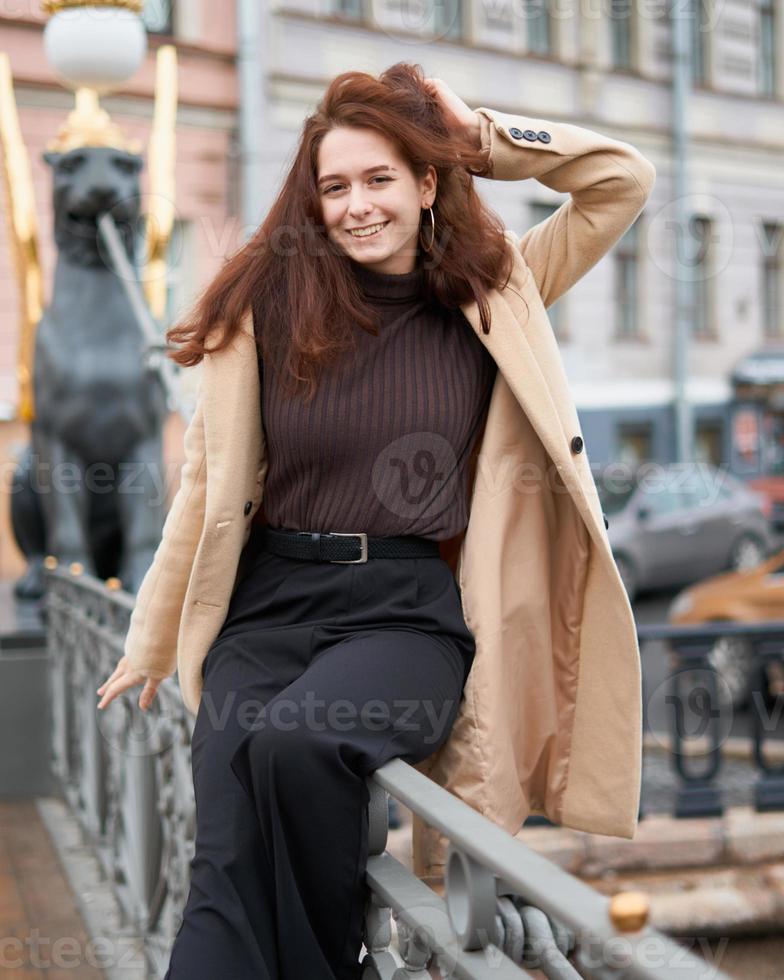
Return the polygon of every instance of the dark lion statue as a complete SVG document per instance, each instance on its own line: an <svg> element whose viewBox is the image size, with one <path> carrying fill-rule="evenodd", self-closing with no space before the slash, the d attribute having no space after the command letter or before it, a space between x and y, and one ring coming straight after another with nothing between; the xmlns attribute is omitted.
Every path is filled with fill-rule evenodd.
<svg viewBox="0 0 784 980"><path fill-rule="evenodd" d="M88 573L104 578L119 576L124 589L135 594L160 540L165 512L162 430L167 408L165 390L159 377L144 361L144 340L118 275L114 271L98 233L97 220L106 211L113 217L132 263L139 217L141 156L109 147L86 147L43 155L53 171L54 230L58 254L51 301L36 330L33 384L36 417L31 424L31 439L14 472L11 497L11 519L16 541L28 560L28 569L14 586L18 598L39 598L43 593L43 559L51 553L62 563L80 562Z"/></svg>

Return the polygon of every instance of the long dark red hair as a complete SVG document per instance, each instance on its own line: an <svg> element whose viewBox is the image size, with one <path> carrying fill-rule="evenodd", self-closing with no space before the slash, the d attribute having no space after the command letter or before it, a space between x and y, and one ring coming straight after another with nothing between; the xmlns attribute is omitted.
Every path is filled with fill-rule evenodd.
<svg viewBox="0 0 784 980"><path fill-rule="evenodd" d="M184 367L199 363L204 355L224 348L231 342L245 313L252 308L259 354L283 369L285 388L305 380L312 396L319 367L353 345L352 333L357 326L375 334L378 320L374 310L365 303L347 256L329 239L324 228L317 182L317 154L323 137L336 126L372 128L391 141L418 180L432 164L438 176L434 206L435 240L430 255L419 248L415 264L423 269L426 297L453 309L473 300L478 304L483 332L489 333L490 319L486 291L508 281L512 263L501 219L483 203L474 188L473 177L488 174L488 156L446 122L439 100L428 90L422 66L400 62L377 77L358 71L345 72L333 79L315 112L306 119L290 171L262 226L225 263L186 316L165 334L168 342L182 346L167 355ZM208 348L204 343L210 333L218 334L218 343ZM422 237L430 239L429 212Z"/></svg>

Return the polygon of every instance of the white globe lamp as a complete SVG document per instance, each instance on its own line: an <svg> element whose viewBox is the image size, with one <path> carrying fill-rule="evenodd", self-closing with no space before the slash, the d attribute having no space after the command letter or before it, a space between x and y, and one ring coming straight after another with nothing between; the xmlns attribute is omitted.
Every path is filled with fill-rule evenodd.
<svg viewBox="0 0 784 980"><path fill-rule="evenodd" d="M139 69L145 57L147 49L147 34L141 15L144 0L44 0L43 9L51 15L46 25L43 38L46 56L61 84L72 89L89 88L100 95L119 87Z"/></svg>

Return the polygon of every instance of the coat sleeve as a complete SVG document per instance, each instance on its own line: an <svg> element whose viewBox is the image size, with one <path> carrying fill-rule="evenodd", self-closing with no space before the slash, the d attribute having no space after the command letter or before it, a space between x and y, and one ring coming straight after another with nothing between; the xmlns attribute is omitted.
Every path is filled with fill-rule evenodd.
<svg viewBox="0 0 784 980"><path fill-rule="evenodd" d="M517 180L533 177L549 188L571 195L553 214L527 231L516 244L532 274L546 308L552 304L598 262L632 225L650 195L656 176L655 166L630 144L574 125L506 113L481 107L475 110L480 122L481 144L490 161L490 179Z"/></svg>
<svg viewBox="0 0 784 980"><path fill-rule="evenodd" d="M132 667L155 679L161 679L174 673L176 668L178 631L184 599L196 550L202 529L206 476L206 458L204 432L203 398L200 392L195 410L184 437L185 460L180 472L180 484L164 521L161 540L138 590L124 645L124 653ZM198 506L192 506L192 501L199 501Z"/></svg>

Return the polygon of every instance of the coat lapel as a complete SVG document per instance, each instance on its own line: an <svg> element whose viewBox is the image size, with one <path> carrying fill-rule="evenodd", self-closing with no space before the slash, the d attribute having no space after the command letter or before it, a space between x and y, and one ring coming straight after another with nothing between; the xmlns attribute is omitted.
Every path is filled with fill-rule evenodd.
<svg viewBox="0 0 784 980"><path fill-rule="evenodd" d="M262 496L266 462L261 416L259 376L251 315L249 311L242 319L239 331L225 349L204 358L203 384L205 440L209 463L203 532L199 543L189 595L204 606L226 607L229 599L231 582L226 582L224 555L231 561L235 573L241 550L249 537L251 515L258 505Z"/></svg>
<svg viewBox="0 0 784 980"><path fill-rule="evenodd" d="M544 322L550 331L549 337L533 336L533 341L546 361L547 381L528 336L528 327L524 328L506 300L503 291L495 290L490 294L491 328L487 336L482 332L478 304L474 302L460 307L480 340L492 356L516 400L526 415L569 492L594 542L607 562L614 563L604 530L600 504L585 451L579 457L582 464L578 469L570 445L571 439L580 432L575 411L573 420L562 420L556 407L556 400L567 407L572 405L560 356L547 317L529 317L529 328L536 331L534 324ZM526 299L529 305L540 300L534 291L529 290ZM547 479L547 474L541 474L541 479ZM571 422L571 430L565 429Z"/></svg>
<svg viewBox="0 0 784 980"><path fill-rule="evenodd" d="M242 521L245 502L253 496L255 477L262 463L260 388L251 313L247 312L241 321L240 329L227 348L205 360L205 371L210 371L210 377L205 377L205 436L210 465L206 507L207 514L217 521Z"/></svg>

